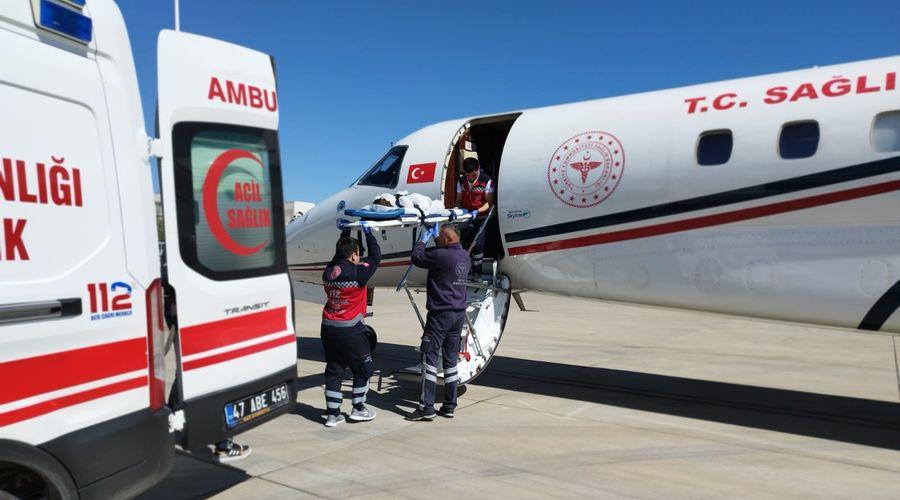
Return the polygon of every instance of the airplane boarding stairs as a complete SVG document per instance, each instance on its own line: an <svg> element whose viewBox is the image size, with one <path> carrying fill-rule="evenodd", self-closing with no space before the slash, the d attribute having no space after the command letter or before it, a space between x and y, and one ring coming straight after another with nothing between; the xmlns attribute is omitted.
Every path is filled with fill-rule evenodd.
<svg viewBox="0 0 900 500"><path fill-rule="evenodd" d="M477 281L470 281L467 285L467 296L466 321L461 334L461 345L457 366L459 378L459 384L463 385L472 381L485 370L498 348L509 312L512 296L509 277L494 272L489 278ZM420 363L394 373L403 377L421 377L422 367ZM412 307L424 329L424 320L409 289L404 286ZM443 384L443 368L439 363L437 367L439 384Z"/></svg>

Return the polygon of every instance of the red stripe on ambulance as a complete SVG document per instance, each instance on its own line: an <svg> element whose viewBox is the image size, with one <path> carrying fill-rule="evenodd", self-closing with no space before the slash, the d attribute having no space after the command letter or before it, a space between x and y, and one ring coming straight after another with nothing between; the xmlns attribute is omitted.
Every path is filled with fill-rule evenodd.
<svg viewBox="0 0 900 500"><path fill-rule="evenodd" d="M274 309L211 322L194 325L182 328L180 332L182 344L182 356L188 356L246 341L287 330L286 316L287 312L286 306Z"/></svg>
<svg viewBox="0 0 900 500"><path fill-rule="evenodd" d="M195 369L235 359L279 347L285 345L294 343L297 339L293 333L290 333L281 337L268 341L238 349L202 358L184 362L183 367L186 372Z"/></svg>
<svg viewBox="0 0 900 500"><path fill-rule="evenodd" d="M0 363L0 380L5 381L0 386L0 404L6 403L131 372L147 369L147 342L145 337L133 339ZM146 383L146 374L143 379Z"/></svg>
<svg viewBox="0 0 900 500"><path fill-rule="evenodd" d="M54 411L104 397L139 388L144 387L148 384L147 376L141 376L111 384L68 395L10 411L0 414L0 427L37 417Z"/></svg>

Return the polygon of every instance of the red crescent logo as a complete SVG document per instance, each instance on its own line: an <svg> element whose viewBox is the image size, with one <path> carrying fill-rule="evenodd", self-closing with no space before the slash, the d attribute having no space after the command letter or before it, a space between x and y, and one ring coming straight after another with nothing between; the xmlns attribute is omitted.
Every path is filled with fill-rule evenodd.
<svg viewBox="0 0 900 500"><path fill-rule="evenodd" d="M222 153L213 161L205 179L202 190L203 194L203 206L210 230L218 242L226 249L234 254L247 256L256 253L269 243L266 241L254 247L245 246L233 240L224 227L220 218L217 195L217 189L222 176L229 165L236 160L243 158L252 160L264 168L259 159L249 151L238 149L230 149Z"/></svg>

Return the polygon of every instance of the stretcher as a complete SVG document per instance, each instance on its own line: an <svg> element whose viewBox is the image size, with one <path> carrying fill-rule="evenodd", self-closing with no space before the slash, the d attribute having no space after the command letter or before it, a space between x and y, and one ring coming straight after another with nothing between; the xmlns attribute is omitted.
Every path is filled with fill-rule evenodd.
<svg viewBox="0 0 900 500"><path fill-rule="evenodd" d="M450 222L469 222L473 217L470 212L459 208L428 210L423 209L418 206L395 207L371 206L360 208L349 208L344 210L344 215L358 220L342 219L338 221L338 227L343 230L361 230L363 226L368 226L376 230L385 230L395 228L416 228ZM411 263L407 268L397 286L395 291L400 291L413 267ZM413 235L413 242L417 241L415 231ZM431 240L430 235L425 244Z"/></svg>
<svg viewBox="0 0 900 500"><path fill-rule="evenodd" d="M390 210L350 209L344 209L344 216L357 218L356 220L342 219L340 223L340 229L361 229L363 225L367 225L375 229L382 230L391 228L412 227L450 222L466 222L471 220L472 216L468 211L458 208L427 212L423 211L414 212L404 208L397 208Z"/></svg>

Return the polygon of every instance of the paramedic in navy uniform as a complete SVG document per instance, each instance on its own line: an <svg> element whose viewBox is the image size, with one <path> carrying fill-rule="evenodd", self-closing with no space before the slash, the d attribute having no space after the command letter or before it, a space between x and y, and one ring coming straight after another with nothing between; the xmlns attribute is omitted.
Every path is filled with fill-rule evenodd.
<svg viewBox="0 0 900 500"><path fill-rule="evenodd" d="M373 363L364 322L367 303L367 283L376 271L381 259L381 250L370 226L363 226L369 257L360 258L358 240L349 237L349 231L343 231L336 245L335 255L323 272L323 283L327 300L323 310L321 329L321 338L325 352L326 364L325 371L326 427L333 427L346 420L340 410L342 400L341 385L344 371L348 366L353 373L352 408L349 419L355 421L368 421L375 418L376 413L365 405L369 379L373 370Z"/></svg>
<svg viewBox="0 0 900 500"><path fill-rule="evenodd" d="M406 416L407 420L432 420L436 414L434 409L438 358L439 352L443 353L442 359L444 378L444 402L437 414L447 418L453 418L457 400L458 373L457 368L461 330L465 321L466 297L466 281L470 267L469 256L459 243L459 229L453 224L444 224L440 229L430 228L412 250L411 259L415 266L427 269L427 318L421 343L421 350L423 354L421 398L417 409ZM426 249L425 244L429 236L434 236L437 246Z"/></svg>
<svg viewBox="0 0 900 500"><path fill-rule="evenodd" d="M478 160L473 157L464 159L463 166L464 176L460 177L456 189L458 206L472 213L475 218L464 227L463 245L466 250L472 245L472 241L478 233L481 226L487 222L487 213L495 203L495 188L492 179L486 174L481 172ZM485 231L481 231L472 250L472 271L480 277L482 270L482 264L485 242Z"/></svg>

